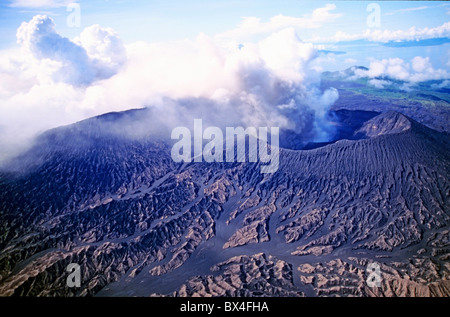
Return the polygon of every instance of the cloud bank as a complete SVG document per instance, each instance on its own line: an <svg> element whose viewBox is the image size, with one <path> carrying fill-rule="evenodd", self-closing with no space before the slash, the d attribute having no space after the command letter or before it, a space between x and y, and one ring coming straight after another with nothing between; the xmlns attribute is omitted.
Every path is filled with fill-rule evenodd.
<svg viewBox="0 0 450 317"><path fill-rule="evenodd" d="M354 34L351 34L341 31L336 32L334 36L330 38L315 38L314 42L341 42L361 40L367 40L373 42L379 42L384 43L406 41L416 41L433 39L450 38L450 22L446 22L439 26L430 28L428 27L420 28L412 27L406 30L395 30L367 29L363 32Z"/></svg>
<svg viewBox="0 0 450 317"><path fill-rule="evenodd" d="M373 60L370 64L368 70L358 69L355 72L355 76L362 77L375 78L369 81L370 84L378 88L382 88L390 83L388 80L381 80L381 78L398 80L413 83L422 82L432 80L441 80L450 78L449 72L443 69L436 69L432 66L428 57L415 56L409 63L400 58L393 58L378 60Z"/></svg>
<svg viewBox="0 0 450 317"><path fill-rule="evenodd" d="M313 29L321 27L326 23L330 23L343 15L339 13L332 13L336 8L336 4L326 4L325 6L314 10L311 14L298 17L286 16L281 14L273 17L266 22L262 22L260 18L254 17L244 17L239 25L234 29L226 31L217 35L217 38L224 39L241 40L249 37L250 36L262 34L270 34L279 31L283 29L292 27L298 29Z"/></svg>
<svg viewBox="0 0 450 317"><path fill-rule="evenodd" d="M72 41L67 38L61 36L56 32L54 23L52 19L46 16L37 15L29 22L22 23L17 32L17 42L38 61L45 60L52 63L54 69L52 73L53 79L58 82L63 82L74 85L88 85L97 80L109 78L116 73L126 60L126 55L124 46L116 34L110 29L103 29L96 25L86 28L76 40Z"/></svg>
<svg viewBox="0 0 450 317"><path fill-rule="evenodd" d="M23 23L17 31L17 40L21 46L20 50L0 52L0 159L16 154L19 144L23 145L37 134L47 129L111 111L118 111L132 108L151 107L156 121L169 127L180 125L189 126L193 117L202 118L207 125L275 126L309 135L310 140L325 141L331 132L326 120L326 112L339 96L335 89L324 91L319 90L319 74L312 65L318 54L314 45L299 40L293 28L283 29L257 42L246 42L239 46L230 47L217 39L201 34L194 40L175 42L153 43L138 42L125 46L113 30L95 25L87 28L73 41L56 33L54 21L46 16L35 16L31 21Z"/></svg>

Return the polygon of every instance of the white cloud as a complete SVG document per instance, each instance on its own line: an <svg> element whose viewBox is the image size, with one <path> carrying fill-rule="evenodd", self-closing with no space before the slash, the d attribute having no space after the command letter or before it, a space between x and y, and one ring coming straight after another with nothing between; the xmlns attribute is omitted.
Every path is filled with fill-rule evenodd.
<svg viewBox="0 0 450 317"><path fill-rule="evenodd" d="M205 124L217 125L274 126L290 128L316 139L324 140L330 131L326 124L325 113L338 97L337 91L333 89L322 92L319 88L320 75L312 68L318 52L312 44L301 42L292 28L279 31L256 43L246 43L240 48L223 46L220 41L202 34L195 39L176 42L154 43L136 42L125 47L113 30L94 25L86 29L72 41L56 33L53 21L46 16L36 16L30 22L22 24L17 33L18 42L23 46L20 50L0 52L0 83L6 83L0 89L0 155L11 155L17 144L22 144L44 130L107 112L149 106L154 110L154 121L147 123L150 127L155 124L180 125L191 124L194 116L203 117Z"/></svg>
<svg viewBox="0 0 450 317"><path fill-rule="evenodd" d="M444 81L438 84L434 84L433 83L432 88L437 89L448 88L446 89L450 88L450 80L444 80Z"/></svg>
<svg viewBox="0 0 450 317"><path fill-rule="evenodd" d="M346 58L348 59L345 59L344 63L349 64L353 64L353 65L357 63L358 61L356 59L350 58Z"/></svg>
<svg viewBox="0 0 450 317"><path fill-rule="evenodd" d="M446 70L433 68L427 56L426 58L419 56L417 56L412 59L410 63L406 62L402 59L398 58L392 58L380 60L374 60L371 62L368 70L359 69L355 71L355 74L360 77L378 78L377 79L386 77L391 79L400 80L411 83L421 82L431 80L440 80L450 78L450 74ZM373 82L374 86L381 83L379 82ZM409 90L410 85L408 87Z"/></svg>
<svg viewBox="0 0 450 317"><path fill-rule="evenodd" d="M381 89L388 85L392 84L391 83L390 81L384 80L372 79L368 81L369 84L377 88Z"/></svg>
<svg viewBox="0 0 450 317"><path fill-rule="evenodd" d="M398 14L402 14L411 12L424 10L429 8L429 6L421 6L419 7L414 7L401 9L389 12L388 12L385 14L386 16Z"/></svg>
<svg viewBox="0 0 450 317"><path fill-rule="evenodd" d="M361 33L351 34L341 31L336 32L334 36L330 38L322 38L316 37L313 42L332 42L351 41L364 39L369 41L386 43L392 41L410 41L430 39L437 38L450 37L450 22L446 22L439 26L431 28L426 27L424 28L420 28L412 27L406 30L393 30L367 29Z"/></svg>
<svg viewBox="0 0 450 317"><path fill-rule="evenodd" d="M415 72L420 73L426 72L427 70L432 69L432 66L430 62L428 57L426 58L424 58L420 56L417 56L412 59L412 67Z"/></svg>
<svg viewBox="0 0 450 317"><path fill-rule="evenodd" d="M126 61L126 50L122 42L116 33L110 28L103 28L98 25L94 25L84 29L79 37L75 38L74 42L85 49L87 54L89 57L93 66L97 71L96 78L108 78L116 73Z"/></svg>
<svg viewBox="0 0 450 317"><path fill-rule="evenodd" d="M283 29L292 27L296 29L311 29L318 28L327 23L331 23L343 15L336 13L330 13L337 8L334 4L328 4L323 7L314 10L312 14L301 17L296 17L281 15L281 14L273 17L267 22L262 22L260 18L254 17L244 17L239 25L234 29L218 34L216 38L225 39L242 40L254 35L263 34L270 34L279 31Z"/></svg>
<svg viewBox="0 0 450 317"><path fill-rule="evenodd" d="M399 89L405 91L405 92L409 92L413 91L413 87L415 84L416 83L406 82L401 85L400 85Z"/></svg>
<svg viewBox="0 0 450 317"><path fill-rule="evenodd" d="M24 50L28 51L37 60L47 64L51 63L52 72L52 76L55 81L59 81L77 85L87 85L96 80L107 78L115 74L125 61L125 49L122 43L116 34L110 29L102 29L98 26L93 26L84 30L77 40L78 44L66 38L59 35L56 31L54 21L47 16L37 15L29 22L23 22L17 31L17 40Z"/></svg>

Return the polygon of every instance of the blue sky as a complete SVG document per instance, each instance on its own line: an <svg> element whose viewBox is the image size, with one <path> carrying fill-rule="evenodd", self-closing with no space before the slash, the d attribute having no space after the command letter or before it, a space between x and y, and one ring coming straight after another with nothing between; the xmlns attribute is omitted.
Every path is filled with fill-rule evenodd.
<svg viewBox="0 0 450 317"><path fill-rule="evenodd" d="M257 1L253 0L235 1L174 0L170 1L151 1L137 0L133 1L111 0L78 1L80 7L81 26L68 28L66 20L70 13L66 11L68 0L11 0L0 3L0 49L16 46L16 31L23 21L29 21L35 14L46 14L54 19L58 33L69 38L75 38L85 27L95 24L114 29L125 44L137 41L168 41L195 38L200 32L212 36L234 29L247 17L259 18L261 23L268 23L272 17L279 15L296 18L307 18L316 9L332 4L336 7L328 12L336 18L320 22L320 26L312 28L297 28L297 34L301 39L324 45L326 49L346 52L347 61L356 60L361 64L367 65L368 59L364 57L370 53L374 58L388 58L390 54L398 53L400 57L408 58L426 54L431 57L433 66L443 63L448 56L442 53L442 49L448 51L449 45L445 44L437 46L417 46L400 49L388 49L384 46L362 43L356 45L343 45L330 40L338 31L350 35L355 35L368 30L389 31L408 30L413 27L417 29L437 28L450 20L450 2L382 1L376 2L380 7L380 26L368 27L366 19L370 13L366 9L370 1ZM335 68L331 62L326 68Z"/></svg>
<svg viewBox="0 0 450 317"><path fill-rule="evenodd" d="M157 1L89 0L91 1L78 1L81 7L81 28L94 24L99 24L104 27L110 27L117 31L125 42L140 40L148 41L181 39L187 37L194 37L200 32L212 35L234 28L241 21L242 17L257 17L265 21L274 16L281 14L286 16L299 17L310 14L313 10L333 2L337 7L333 12L342 16L331 23L324 23L321 28L299 32L302 38L308 38L313 35L330 36L338 30L351 34L367 28L366 21L367 16L366 7L371 2L365 1L255 1L248 0L240 1L207 1L195 0L185 1L179 0ZM15 31L23 21L28 21L36 14L47 14L55 20L58 32L63 35L70 37L76 36L80 31L66 26L67 14L65 3L70 1L23 0L7 1L0 3L1 46L4 47L15 42ZM378 1L381 8L381 20L380 29L396 30L400 29L434 27L441 25L449 20L450 4L443 2ZM33 7L39 4L43 6Z"/></svg>

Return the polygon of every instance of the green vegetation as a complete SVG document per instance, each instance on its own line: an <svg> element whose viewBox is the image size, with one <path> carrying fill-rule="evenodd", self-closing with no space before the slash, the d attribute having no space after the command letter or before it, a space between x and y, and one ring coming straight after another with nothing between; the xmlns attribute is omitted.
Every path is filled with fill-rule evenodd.
<svg viewBox="0 0 450 317"><path fill-rule="evenodd" d="M370 81L373 79L365 77L356 77L354 71L358 68L351 68L340 72L326 72L322 74L322 88L325 89L331 87L338 89L340 97L333 108L334 110L341 109L346 109L353 110L357 109L384 112L382 111L393 110L398 111L430 127L439 131L450 132L450 88L445 88L442 81L430 81L412 84L408 82L386 78L374 78L380 81L380 87L375 87Z"/></svg>

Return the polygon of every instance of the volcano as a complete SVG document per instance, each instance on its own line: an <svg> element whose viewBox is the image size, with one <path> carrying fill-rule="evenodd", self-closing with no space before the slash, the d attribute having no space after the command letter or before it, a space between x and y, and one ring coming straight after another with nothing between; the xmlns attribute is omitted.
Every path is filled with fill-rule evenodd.
<svg viewBox="0 0 450 317"><path fill-rule="evenodd" d="M0 171L0 295L45 296L162 296L330 296L343 295L366 296L450 296L449 228L450 220L450 135L429 128L398 112L341 111L337 136L332 142L296 147L296 136L285 131L282 136L278 171L272 174L260 174L260 163L176 163L172 160L170 139L153 135L131 138L126 132L138 124L145 109L104 115L48 131L39 137L34 146ZM66 286L66 266L75 262L81 267L81 288L73 288ZM367 285L367 265L375 262L380 268L381 285L378 289Z"/></svg>

